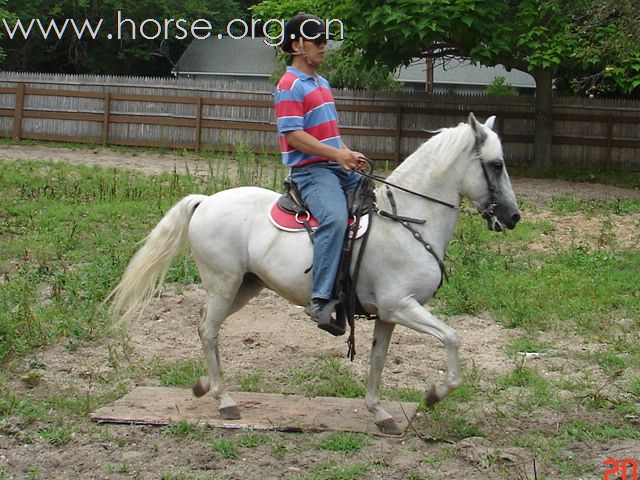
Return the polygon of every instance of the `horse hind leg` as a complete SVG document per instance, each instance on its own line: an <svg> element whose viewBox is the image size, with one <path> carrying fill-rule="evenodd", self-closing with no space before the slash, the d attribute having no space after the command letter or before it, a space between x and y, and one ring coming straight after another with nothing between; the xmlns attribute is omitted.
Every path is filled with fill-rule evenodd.
<svg viewBox="0 0 640 480"><path fill-rule="evenodd" d="M231 314L243 307L248 301L259 293L264 286L255 276L245 275L244 279L233 300L230 302L221 294L209 293L207 303L198 330L203 347L208 374L207 378L202 376L193 387L193 394L199 398L212 389L213 396L220 401L219 412L222 418L228 420L241 418L238 406L231 396L227 393L222 380L222 371L219 352L218 339L220 327L225 319Z"/></svg>

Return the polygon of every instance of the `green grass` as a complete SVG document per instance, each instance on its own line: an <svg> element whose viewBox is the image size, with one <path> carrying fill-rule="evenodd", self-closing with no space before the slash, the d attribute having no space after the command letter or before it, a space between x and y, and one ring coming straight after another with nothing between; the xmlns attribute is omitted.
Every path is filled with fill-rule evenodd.
<svg viewBox="0 0 640 480"><path fill-rule="evenodd" d="M248 392L260 392L262 389L263 376L259 373L248 373L239 376L238 381L239 387L241 391Z"/></svg>
<svg viewBox="0 0 640 480"><path fill-rule="evenodd" d="M352 375L344 365L342 360L336 357L330 356L325 356L316 361L311 369L291 371L289 376L291 384L296 387L295 393L311 397L318 396L344 397L349 398L364 397L365 391L365 387L364 382L354 379Z"/></svg>
<svg viewBox="0 0 640 480"><path fill-rule="evenodd" d="M466 365L464 386L432 409L423 409L412 425L422 435L452 442L471 436L483 436L498 445L520 445L560 476L589 474L592 464L564 454L576 442L612 444L623 439L639 439L638 429L630 420L640 416L640 341L640 303L637 285L640 254L636 249L622 249L606 231L596 247L555 244L543 251L529 248L557 228L549 221L523 221L519 228L501 235L488 232L482 219L463 215L446 262L453 272L435 302L439 314L485 313L505 326L522 329L504 348L503 354L515 361L511 370L501 374ZM0 220L0 356L0 435L22 444L37 443L68 448L85 427L99 440L125 448L132 442L102 427L87 427L86 414L122 395L134 379L151 375L167 386L190 387L204 372L200 358L135 365L127 339L106 346L111 373L92 376L89 384L99 386L100 395L90 387L73 385L52 392L46 389L45 365L34 352L57 341L71 352L105 336L107 323L101 301L119 277L137 245L172 204L188 192L211 192L244 182L271 187L283 172L268 159L241 151L241 161L203 159L211 175L154 175L41 162L0 163L0 190L4 202ZM311 451L350 461L316 463L297 477L301 479L352 479L384 474L394 467L367 461L375 440L370 437L343 433L314 438L259 432L223 436L198 425L180 422L165 428L162 433L210 448L210 455L228 462L256 452L285 462L299 452ZM242 391L278 390L310 396L364 397L364 380L354 376L346 359L326 355L305 368L290 370L283 386L274 387L259 373L238 375L235 381ZM575 213L603 216L615 223L615 215L638 211L638 201L582 202L566 196L552 200L551 209L561 215ZM599 348L586 351L578 359L592 368L566 376L560 363L545 360L566 355L552 339L567 332ZM169 281L184 284L199 281L194 263L182 254L169 273ZM382 389L385 401L421 401L423 392L415 389ZM166 478L205 478L210 472L172 472ZM524 362L518 352L540 352L548 354L536 363ZM120 462L111 467L124 474L135 475L136 466ZM412 469L406 478L433 478ZM38 466L22 474L39 479ZM24 389L17 393L8 386L13 381ZM486 478L509 478L490 471ZM0 479L16 472L0 469ZM228 170L236 170L238 177L228 176ZM560 420L550 426L550 415Z"/></svg>
<svg viewBox="0 0 640 480"><path fill-rule="evenodd" d="M320 448L331 451L340 452L346 455L352 455L362 449L365 446L367 438L363 435L350 433L333 433L319 443Z"/></svg>
<svg viewBox="0 0 640 480"><path fill-rule="evenodd" d="M190 193L212 193L221 189L246 184L280 188L284 172L281 166L266 158L239 154L236 178L227 176L228 159L208 163L211 175L190 175L164 174L148 176L137 172L45 162L3 162L0 166L0 190L3 200L3 211L0 218L0 275L4 278L0 288L0 364L14 355L23 354L37 347L45 346L62 337L77 341L91 340L102 336L106 323L106 312L101 302L119 278L141 239L145 236L175 201ZM167 281L187 283L199 281L194 262L181 255L167 274Z"/></svg>
<svg viewBox="0 0 640 480"><path fill-rule="evenodd" d="M510 166L509 171L511 176L515 177L544 178L557 179L576 182L599 183L634 189L640 188L640 172L628 170L612 171L606 171L596 170L588 168L570 167L563 166L551 167L541 170L522 167Z"/></svg>
<svg viewBox="0 0 640 480"><path fill-rule="evenodd" d="M213 451L219 454L224 458L231 459L235 459L239 458L239 454L238 447L235 443L229 440L222 438L218 438L220 439L215 439L209 444Z"/></svg>
<svg viewBox="0 0 640 480"><path fill-rule="evenodd" d="M360 462L349 465L339 465L334 461L329 461L310 468L303 474L295 478L298 480L354 480L359 478L370 470L373 466L372 464L365 462Z"/></svg>
<svg viewBox="0 0 640 480"><path fill-rule="evenodd" d="M584 200L569 196L554 197L550 202L549 206L554 213L565 215L568 214L582 213L588 215L599 215L608 214L621 215L640 212L640 200L632 198L618 198L599 200Z"/></svg>
<svg viewBox="0 0 640 480"><path fill-rule="evenodd" d="M193 359L186 359L170 363L166 363L159 361L152 366L152 374L158 378L163 386L192 387L199 378L206 375L206 371L201 361Z"/></svg>
<svg viewBox="0 0 640 480"><path fill-rule="evenodd" d="M608 248L593 251L580 247L563 246L552 252L527 251L520 240L509 233L501 236L486 232L483 222L474 218L462 217L448 255L448 263L454 272L438 293L440 301L438 312L445 314L477 314L486 310L507 327L521 327L531 331L554 328L579 328L586 332L598 333L611 318L640 318L640 294L637 288L638 268L640 261L640 251Z"/></svg>
<svg viewBox="0 0 640 480"><path fill-rule="evenodd" d="M43 430L40 430L38 433L46 442L52 445L62 445L68 443L72 440L73 432L73 427L69 425L59 424L54 424Z"/></svg>

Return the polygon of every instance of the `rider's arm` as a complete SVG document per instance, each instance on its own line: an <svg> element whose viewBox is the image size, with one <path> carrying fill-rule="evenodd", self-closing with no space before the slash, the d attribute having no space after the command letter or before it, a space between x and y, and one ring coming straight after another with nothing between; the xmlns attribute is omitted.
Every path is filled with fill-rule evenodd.
<svg viewBox="0 0 640 480"><path fill-rule="evenodd" d="M303 130L295 130L284 133L287 144L304 153L308 154L321 156L335 161L345 169L353 169L357 168L362 154L346 148L343 143L343 148L339 149L323 143L308 133Z"/></svg>

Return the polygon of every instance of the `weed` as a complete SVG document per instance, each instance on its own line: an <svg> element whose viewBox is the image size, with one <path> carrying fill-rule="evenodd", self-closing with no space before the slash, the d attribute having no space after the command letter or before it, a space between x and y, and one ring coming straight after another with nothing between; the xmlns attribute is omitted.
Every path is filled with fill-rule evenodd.
<svg viewBox="0 0 640 480"><path fill-rule="evenodd" d="M169 425L163 430L166 434L180 438L190 438L202 440L206 437L206 430L204 426L182 420Z"/></svg>
<svg viewBox="0 0 640 480"><path fill-rule="evenodd" d="M192 386L201 376L205 375L205 370L201 361L190 359L176 361L173 363L167 363L159 362L154 365L152 369L153 375L160 379L161 383L166 386Z"/></svg>
<svg viewBox="0 0 640 480"><path fill-rule="evenodd" d="M41 437L48 443L52 445L62 445L67 443L72 440L73 436L73 427L68 425L55 424L47 428L38 432Z"/></svg>
<svg viewBox="0 0 640 480"><path fill-rule="evenodd" d="M580 419L576 419L566 422L561 428L561 432L568 438L579 441L588 442L605 442L616 439L628 438L635 439L640 439L640 431L631 425L616 425L610 422L603 422L591 421Z"/></svg>
<svg viewBox="0 0 640 480"><path fill-rule="evenodd" d="M255 448L263 444L268 443L268 439L266 435L258 433L253 431L245 432L238 441L238 445L243 448Z"/></svg>
<svg viewBox="0 0 640 480"><path fill-rule="evenodd" d="M366 436L350 433L334 433L319 443L320 448L327 450L338 452L341 452L347 455L351 455L363 448L366 442Z"/></svg>
<svg viewBox="0 0 640 480"><path fill-rule="evenodd" d="M367 463L357 463L352 465L342 466L336 465L336 462L331 461L309 468L306 473L296 478L299 480L355 480L371 469L371 464Z"/></svg>
<svg viewBox="0 0 640 480"><path fill-rule="evenodd" d="M290 373L290 381L293 385L297 386L300 394L307 396L326 396L351 398L364 397L365 390L365 386L362 381L354 379L351 373L343 364L339 358L331 356L324 356L319 359L311 370L295 370Z"/></svg>
<svg viewBox="0 0 640 480"><path fill-rule="evenodd" d="M263 379L262 374L258 373L250 373L242 375L238 378L238 383L241 391L248 392L260 392Z"/></svg>
<svg viewBox="0 0 640 480"><path fill-rule="evenodd" d="M503 388L518 387L525 388L527 393L519 397L520 402L524 402L527 407L548 405L554 400L548 380L536 372L534 369L524 366L524 357L518 363L512 372L508 373L499 379L499 385Z"/></svg>
<svg viewBox="0 0 640 480"><path fill-rule="evenodd" d="M39 476L39 471L37 467L38 466L30 466L27 470L27 478L30 480L36 480Z"/></svg>
<svg viewBox="0 0 640 480"><path fill-rule="evenodd" d="M233 459L239 458L238 448L236 444L230 441L223 438L215 439L210 443L212 450L222 455L224 458Z"/></svg>
<svg viewBox="0 0 640 480"><path fill-rule="evenodd" d="M543 353L548 352L551 347L550 343L542 341L534 334L527 333L520 336L509 342L505 346L505 351L510 357L515 359L519 354L526 353Z"/></svg>

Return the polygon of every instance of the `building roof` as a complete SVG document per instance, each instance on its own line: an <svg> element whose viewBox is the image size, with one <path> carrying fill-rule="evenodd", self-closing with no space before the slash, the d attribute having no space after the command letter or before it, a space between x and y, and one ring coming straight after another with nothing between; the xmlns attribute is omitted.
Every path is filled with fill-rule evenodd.
<svg viewBox="0 0 640 480"><path fill-rule="evenodd" d="M178 61L173 73L186 74L197 74L236 75L262 77L268 77L274 72L276 56L276 48L268 45L261 39L253 39L249 38L235 39L228 37L218 39L215 35L206 39L194 40L185 51Z"/></svg>
<svg viewBox="0 0 640 480"><path fill-rule="evenodd" d="M507 84L520 88L535 88L535 81L532 76L527 73L514 69L508 72L504 66L487 67L479 65L474 65L468 60L451 59L444 63L440 61L434 62L434 84L477 86L485 86L491 84L496 77L501 76L505 78ZM426 61L423 57L411 63L408 67L401 67L396 74L397 80L407 83L426 83Z"/></svg>

